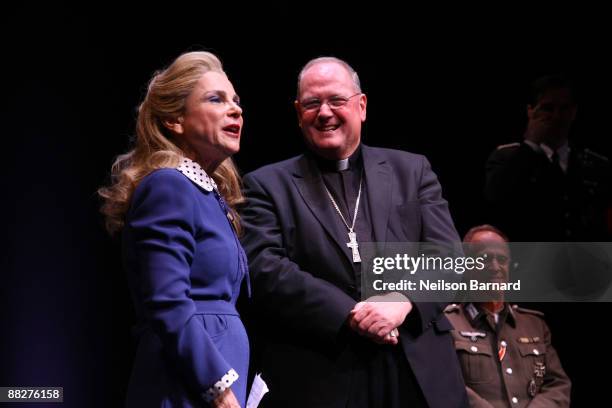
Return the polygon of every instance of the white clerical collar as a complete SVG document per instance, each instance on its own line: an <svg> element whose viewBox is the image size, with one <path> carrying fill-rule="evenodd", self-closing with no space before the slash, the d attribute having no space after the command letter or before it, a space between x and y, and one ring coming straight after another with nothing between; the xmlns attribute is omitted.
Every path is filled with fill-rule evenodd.
<svg viewBox="0 0 612 408"><path fill-rule="evenodd" d="M344 158L346 159L342 159L335 162L335 166L337 171L343 171L348 169L349 167L349 158Z"/></svg>
<svg viewBox="0 0 612 408"><path fill-rule="evenodd" d="M189 158L183 157L177 169L179 171L183 174L193 182L205 190L210 192L218 188L215 182L205 171L197 162L193 161Z"/></svg>

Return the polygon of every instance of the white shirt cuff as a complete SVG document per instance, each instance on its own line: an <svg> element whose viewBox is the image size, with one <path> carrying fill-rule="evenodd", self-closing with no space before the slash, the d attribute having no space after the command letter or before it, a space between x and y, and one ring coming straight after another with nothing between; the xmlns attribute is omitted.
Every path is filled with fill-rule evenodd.
<svg viewBox="0 0 612 408"><path fill-rule="evenodd" d="M230 369L224 376L205 392L203 394L204 399L208 402L211 402L219 396L236 381L240 377L234 369Z"/></svg>

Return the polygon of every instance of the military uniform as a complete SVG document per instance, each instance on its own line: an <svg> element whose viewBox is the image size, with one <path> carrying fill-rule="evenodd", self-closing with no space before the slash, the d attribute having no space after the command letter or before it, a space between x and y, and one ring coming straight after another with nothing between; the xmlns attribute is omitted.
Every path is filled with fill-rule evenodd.
<svg viewBox="0 0 612 408"><path fill-rule="evenodd" d="M550 332L540 312L506 304L495 323L493 315L485 312L473 304L469 303L462 305L449 305L444 313L454 326L453 335L456 352L461 364L471 407L483 408L488 407L569 407L571 383L563 369L557 354L551 344Z"/></svg>
<svg viewBox="0 0 612 408"><path fill-rule="evenodd" d="M511 241L520 242L540 241L545 242L584 241L608 241L610 236L607 230L607 212L610 202L611 180L611 170L609 160L605 157L588 149L570 147L566 173L539 149L524 142L499 146L490 156L486 165L486 179L485 196L491 224L495 225L507 234Z"/></svg>

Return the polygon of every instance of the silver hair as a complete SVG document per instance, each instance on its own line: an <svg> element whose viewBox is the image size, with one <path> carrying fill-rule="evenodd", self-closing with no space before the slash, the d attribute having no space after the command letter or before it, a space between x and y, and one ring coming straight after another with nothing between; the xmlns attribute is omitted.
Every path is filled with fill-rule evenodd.
<svg viewBox="0 0 612 408"><path fill-rule="evenodd" d="M314 65L321 63L331 62L340 65L346 69L350 75L354 84L356 91L361 92L361 88L360 81L359 77L356 71L345 61L335 57L323 56L311 60L307 62L301 70L298 76L297 87L296 95L299 97L300 93L300 85L304 75L305 71Z"/></svg>

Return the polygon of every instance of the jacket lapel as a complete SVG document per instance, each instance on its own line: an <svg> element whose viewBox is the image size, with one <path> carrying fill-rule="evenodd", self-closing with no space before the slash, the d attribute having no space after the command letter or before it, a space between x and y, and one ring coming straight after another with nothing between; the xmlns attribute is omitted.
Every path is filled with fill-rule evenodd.
<svg viewBox="0 0 612 408"><path fill-rule="evenodd" d="M373 225L373 231L374 239L378 242L385 242L392 200L392 191L393 175L385 158L374 149L362 144L363 165L365 170L367 190L367 197Z"/></svg>
<svg viewBox="0 0 612 408"><path fill-rule="evenodd" d="M302 198L315 217L323 228L345 255L348 261L352 264L352 255L346 245L348 241L348 236L347 231L331 203L323 186L323 181L319 170L314 161L303 155L298 161L296 170L293 176L293 180Z"/></svg>

